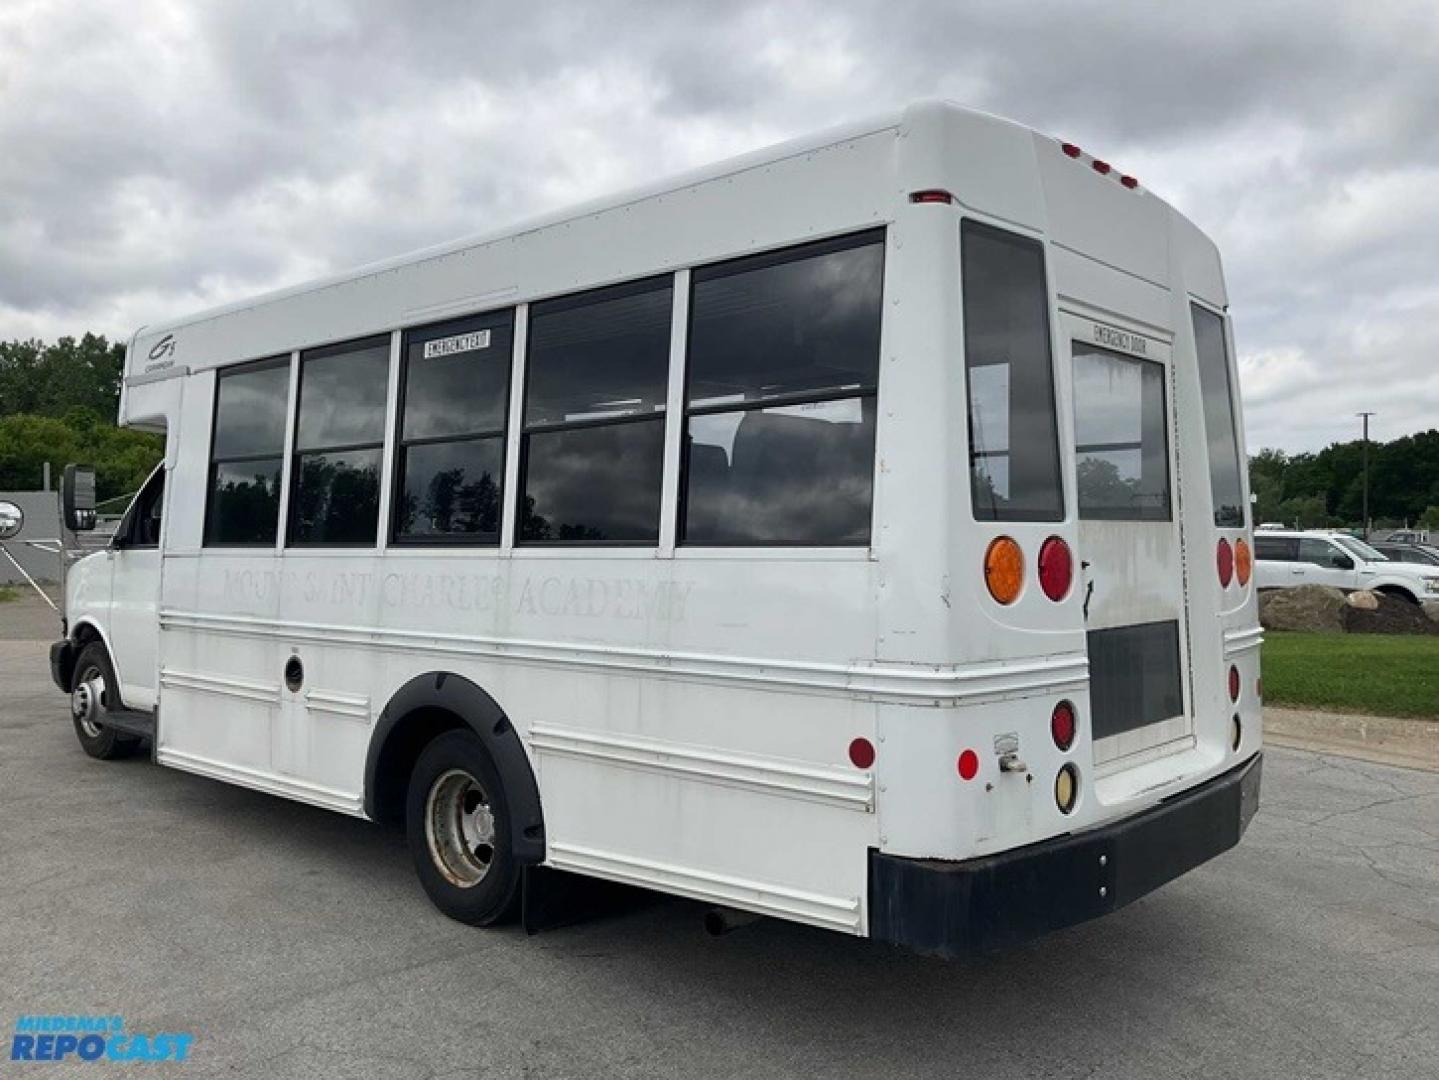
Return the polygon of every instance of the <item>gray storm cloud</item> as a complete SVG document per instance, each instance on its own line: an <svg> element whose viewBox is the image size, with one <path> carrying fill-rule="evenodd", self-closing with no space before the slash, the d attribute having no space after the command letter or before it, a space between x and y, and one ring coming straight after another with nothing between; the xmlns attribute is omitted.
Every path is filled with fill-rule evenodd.
<svg viewBox="0 0 1439 1080"><path fill-rule="evenodd" d="M1226 255L1252 445L1305 449L1354 435L1353 411L1379 409L1376 435L1387 438L1439 422L1439 22L1439 7L1410 2L1145 4L1107 3L548 3L234 3L6 0L0 25L0 338L96 331L124 338L135 326L490 227L921 97L948 96L1077 142L1135 173L1207 229Z"/></svg>

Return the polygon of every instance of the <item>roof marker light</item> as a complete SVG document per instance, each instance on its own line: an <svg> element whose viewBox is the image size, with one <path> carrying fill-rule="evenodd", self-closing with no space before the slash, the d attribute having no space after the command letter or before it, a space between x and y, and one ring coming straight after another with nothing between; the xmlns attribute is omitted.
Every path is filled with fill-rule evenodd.
<svg viewBox="0 0 1439 1080"><path fill-rule="evenodd" d="M1061 146L1062 151L1068 156L1076 159L1080 157L1082 153L1081 149L1076 145L1065 141Z"/></svg>
<svg viewBox="0 0 1439 1080"><path fill-rule="evenodd" d="M1103 175L1108 175L1111 171L1111 167L1109 163L1099 159L1094 159L1091 163L1091 167L1097 172Z"/></svg>
<svg viewBox="0 0 1439 1080"><path fill-rule="evenodd" d="M1137 189L1139 182L1135 177L1128 175L1122 175L1120 179L1121 184L1130 190Z"/></svg>
<svg viewBox="0 0 1439 1080"><path fill-rule="evenodd" d="M909 196L911 203L932 203L949 204L953 203L954 199L951 193L940 189L927 189L913 192Z"/></svg>

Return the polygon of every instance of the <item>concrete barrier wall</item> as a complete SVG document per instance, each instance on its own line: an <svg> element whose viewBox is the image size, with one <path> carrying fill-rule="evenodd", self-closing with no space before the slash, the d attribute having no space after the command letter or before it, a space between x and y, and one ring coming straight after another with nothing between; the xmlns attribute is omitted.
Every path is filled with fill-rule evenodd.
<svg viewBox="0 0 1439 1080"><path fill-rule="evenodd" d="M26 544L25 540L54 540L60 536L60 519L59 498L56 492L31 491L21 492L0 491L0 501L13 502L21 508L25 516L24 524L18 536L4 544L6 548L36 580L42 583L58 583L60 576L60 561L58 555L42 552ZM0 555L0 584L24 584L24 579L5 556Z"/></svg>

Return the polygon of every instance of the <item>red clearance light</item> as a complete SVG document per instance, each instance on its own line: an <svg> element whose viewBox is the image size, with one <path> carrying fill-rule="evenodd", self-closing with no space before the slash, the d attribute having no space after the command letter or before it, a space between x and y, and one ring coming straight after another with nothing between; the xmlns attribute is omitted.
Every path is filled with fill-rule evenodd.
<svg viewBox="0 0 1439 1080"><path fill-rule="evenodd" d="M1124 175L1119 179L1122 185L1131 190L1136 189L1139 185L1139 181L1135 177L1128 175Z"/></svg>
<svg viewBox="0 0 1439 1080"><path fill-rule="evenodd" d="M1059 601L1067 595L1072 581L1073 561L1070 549L1063 539L1057 536L1050 536L1041 546L1038 559L1038 576L1042 590L1050 600Z"/></svg>
<svg viewBox="0 0 1439 1080"><path fill-rule="evenodd" d="M972 780L979 772L979 757L973 749L964 749L957 759L957 769L960 777L966 781Z"/></svg>
<svg viewBox="0 0 1439 1080"><path fill-rule="evenodd" d="M950 204L954 201L951 193L938 189L929 189L912 192L909 197L912 203L931 203Z"/></svg>
<svg viewBox="0 0 1439 1080"><path fill-rule="evenodd" d="M1061 144L1062 151L1068 156L1076 159L1080 157L1082 152L1077 145L1067 142Z"/></svg>
<svg viewBox="0 0 1439 1080"><path fill-rule="evenodd" d="M1061 701L1054 708L1051 719L1051 734L1057 748L1062 751L1068 751L1073 744L1077 728L1075 710L1069 701Z"/></svg>
<svg viewBox="0 0 1439 1080"><path fill-rule="evenodd" d="M1228 690L1232 702L1237 702L1241 691L1241 681L1237 666L1231 666L1228 673Z"/></svg>
<svg viewBox="0 0 1439 1080"><path fill-rule="evenodd" d="M1109 163L1099 159L1092 160L1091 167L1096 171L1103 175L1109 174L1111 170Z"/></svg>
<svg viewBox="0 0 1439 1080"><path fill-rule="evenodd" d="M876 752L872 743L863 737L852 740L848 749L849 758L855 767L861 769L868 769L874 764L876 757Z"/></svg>
<svg viewBox="0 0 1439 1080"><path fill-rule="evenodd" d="M1216 562L1219 579L1222 587L1227 589L1232 578L1234 569L1234 558L1233 551L1227 539L1221 538L1218 542L1216 553Z"/></svg>

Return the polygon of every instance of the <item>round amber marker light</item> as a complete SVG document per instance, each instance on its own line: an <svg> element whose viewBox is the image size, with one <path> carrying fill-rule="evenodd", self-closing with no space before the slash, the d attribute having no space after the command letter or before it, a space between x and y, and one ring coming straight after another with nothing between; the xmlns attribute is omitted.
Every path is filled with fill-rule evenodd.
<svg viewBox="0 0 1439 1080"><path fill-rule="evenodd" d="M1241 538L1235 542L1235 571L1238 582L1241 587L1247 586L1252 572L1252 554L1251 549L1247 541Z"/></svg>
<svg viewBox="0 0 1439 1080"><path fill-rule="evenodd" d="M1073 765L1065 764L1057 774L1054 787L1056 803L1060 811L1065 814L1069 814L1073 809L1077 798L1078 784L1077 773Z"/></svg>
<svg viewBox="0 0 1439 1080"><path fill-rule="evenodd" d="M1019 595L1023 583L1024 563L1022 551L1018 543L1010 537L1002 536L992 541L987 549L984 562L985 579L989 591L995 600L1001 604L1011 604Z"/></svg>

